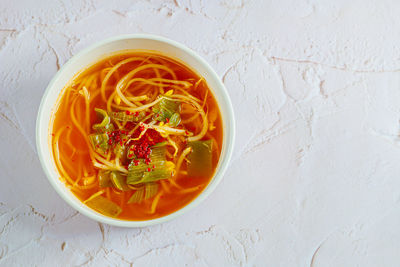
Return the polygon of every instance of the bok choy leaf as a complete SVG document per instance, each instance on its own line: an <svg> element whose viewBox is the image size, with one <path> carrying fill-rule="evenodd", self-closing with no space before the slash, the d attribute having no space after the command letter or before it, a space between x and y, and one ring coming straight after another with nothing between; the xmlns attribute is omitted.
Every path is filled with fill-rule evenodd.
<svg viewBox="0 0 400 267"><path fill-rule="evenodd" d="M99 195L86 201L86 205L95 210L105 215L113 217L117 217L122 211L121 207L104 197Z"/></svg>
<svg viewBox="0 0 400 267"><path fill-rule="evenodd" d="M193 177L206 176L210 175L212 171L212 140L208 140L204 141L193 141L188 143L188 146L192 148L192 152L188 156L189 161L187 171L188 169L188 175Z"/></svg>
<svg viewBox="0 0 400 267"><path fill-rule="evenodd" d="M143 185L142 187L138 188L133 194L130 198L127 203L129 204L134 203L138 203L142 202L143 198L144 198L145 188Z"/></svg>
<svg viewBox="0 0 400 267"><path fill-rule="evenodd" d="M88 137L94 151L95 151L104 155L106 154L109 148L109 146L108 142L109 138L107 134L103 133L99 133L97 134L90 134Z"/></svg>
<svg viewBox="0 0 400 267"><path fill-rule="evenodd" d="M153 105L152 111L157 114L154 116L156 120L165 122L170 119L173 114L178 113L179 113L181 105L179 101L174 101L169 99L163 98L154 106Z"/></svg>
<svg viewBox="0 0 400 267"><path fill-rule="evenodd" d="M149 183L145 185L145 200L149 199L153 197L157 194L158 190L158 184L156 183Z"/></svg>
<svg viewBox="0 0 400 267"><path fill-rule="evenodd" d="M110 176L111 171L100 170L98 173L99 187L101 188L112 187L113 185L111 181Z"/></svg>
<svg viewBox="0 0 400 267"><path fill-rule="evenodd" d="M102 120L101 122L92 126L93 130L94 130L99 133L103 133L112 131L114 130L114 126L111 122L111 120L109 116L105 110L97 108L95 108L95 111L98 117L98 118Z"/></svg>
<svg viewBox="0 0 400 267"><path fill-rule="evenodd" d="M129 164L128 169L128 174L126 182L130 185L134 185L139 184L142 178L145 171L148 167L148 165L144 163L144 160L140 159L142 160L133 161Z"/></svg>
<svg viewBox="0 0 400 267"><path fill-rule="evenodd" d="M172 127L175 127L179 125L181 121L181 118L179 113L175 113L170 117L169 121L169 125Z"/></svg>
<svg viewBox="0 0 400 267"><path fill-rule="evenodd" d="M131 189L127 186L126 181L126 177L124 176L120 173L116 171L114 171L110 173L110 179L114 187L122 191L128 191Z"/></svg>
<svg viewBox="0 0 400 267"><path fill-rule="evenodd" d="M127 112L110 112L109 115L111 118L111 119L124 122L137 122L141 120L145 117L145 112L143 111L141 112L131 114L127 114Z"/></svg>
<svg viewBox="0 0 400 267"><path fill-rule="evenodd" d="M143 186L137 189L128 201L128 204L135 203L140 203L144 200L150 199L156 195L158 191L158 187L159 187L157 183L148 183Z"/></svg>
<svg viewBox="0 0 400 267"><path fill-rule="evenodd" d="M99 184L99 188L113 187L119 190L124 191L128 191L131 189L127 186L126 181L126 176L122 175L120 172L116 171L108 171L100 170L98 174Z"/></svg>
<svg viewBox="0 0 400 267"><path fill-rule="evenodd" d="M137 185L137 184L153 182L163 179L167 179L170 178L173 171L174 165L173 163L167 165L166 156L166 149L165 145L160 147L153 147L150 156L151 162L149 165L145 163L145 161L141 159L132 161L129 166L128 169L127 184L132 185Z"/></svg>

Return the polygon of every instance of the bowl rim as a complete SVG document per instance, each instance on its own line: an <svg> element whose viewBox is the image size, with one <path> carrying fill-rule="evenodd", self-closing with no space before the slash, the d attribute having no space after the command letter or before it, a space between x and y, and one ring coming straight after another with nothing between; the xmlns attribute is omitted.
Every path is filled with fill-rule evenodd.
<svg viewBox="0 0 400 267"><path fill-rule="evenodd" d="M204 59L191 49L178 42L158 35L148 34L126 34L119 35L102 40L91 45L72 56L57 72L50 81L43 94L39 107L36 120L36 146L40 162L43 170L47 178L52 186L61 198L69 205L80 213L98 222L121 227L142 227L149 226L166 222L176 218L188 212L205 200L215 189L221 181L229 165L232 155L235 142L235 122L233 106L227 91L222 81L218 75L214 70ZM225 154L222 162L217 173L214 174L206 188L196 197L190 202L181 208L169 214L155 219L136 221L123 220L106 216L99 213L89 208L89 210L84 208L84 205L81 201L79 204L69 199L65 191L62 190L57 182L58 177L53 177L50 171L51 163L44 160L43 141L40 127L44 122L49 127L49 121L43 122L44 111L47 100L51 91L55 90L54 84L64 73L68 66L73 64L80 58L95 49L113 42L125 40L128 39L146 39L165 43L185 52L206 69L209 75L213 77L217 85L213 90L217 90L222 94L222 98L226 101L226 120L225 124L229 125L230 131L225 137L227 144ZM52 102L53 107L56 102ZM189 66L195 70L196 68ZM47 144L48 139L45 138Z"/></svg>

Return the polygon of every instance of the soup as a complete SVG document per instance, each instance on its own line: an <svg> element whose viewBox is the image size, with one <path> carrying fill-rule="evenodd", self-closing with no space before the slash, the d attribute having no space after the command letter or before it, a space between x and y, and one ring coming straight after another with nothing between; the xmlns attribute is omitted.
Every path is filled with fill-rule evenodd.
<svg viewBox="0 0 400 267"><path fill-rule="evenodd" d="M85 204L103 215L126 220L147 220L161 217L171 213L185 206L198 196L206 187L212 178L219 160L222 144L222 122L217 103L205 80L185 65L167 56L151 52L141 51L123 51L103 59L78 73L65 87L60 96L53 116L51 128L51 142L55 163L63 183Z"/></svg>

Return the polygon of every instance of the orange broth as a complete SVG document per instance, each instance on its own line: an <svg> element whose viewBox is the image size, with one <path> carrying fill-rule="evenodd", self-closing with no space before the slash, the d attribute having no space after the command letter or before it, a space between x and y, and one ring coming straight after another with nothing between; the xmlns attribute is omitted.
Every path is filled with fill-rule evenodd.
<svg viewBox="0 0 400 267"><path fill-rule="evenodd" d="M51 126L53 153L60 177L70 189L82 202L98 191L104 190L103 196L121 207L122 211L117 218L125 220L147 220L162 217L180 209L195 199L205 188L213 177L221 153L223 129L220 112L216 101L205 81L187 66L169 57L151 52L137 51L127 51L103 59L77 74L64 88L53 116L53 122ZM134 61L121 65L106 83L105 94L108 98L114 91L118 81L134 68L147 64L159 64L167 67L173 71L178 81L189 81L193 86L185 89L188 94L199 99L202 105L205 100L204 109L209 121L213 121L213 130L208 129L206 134L201 140L213 139L212 164L213 172L206 176L190 177L187 173L187 160L182 165L181 170L174 179L175 186L165 180L157 181L161 192L154 213L151 212L151 207L154 203L154 197L138 203L126 203L135 191L121 191L115 188L100 188L97 176L99 169L94 167L90 156L90 147L84 136L93 133L92 125L99 122L95 112L94 108L106 109L107 105L100 92L101 85L108 71L119 62L132 57L144 58L144 60ZM188 105L182 104L182 126L195 134L201 130L202 121L200 115L191 121L184 122L195 114L194 109ZM129 86L126 91L135 96L146 94L151 99L155 99L159 95L158 86L138 83ZM169 79L173 78L169 71L161 70L148 69L138 73L135 77L147 79L160 76ZM163 88L164 93L171 89L180 92L172 86ZM87 88L88 96L83 95L82 87ZM180 152L182 152L184 144L177 139L180 146ZM74 116L81 129L74 124ZM169 153L173 154L174 150L168 146ZM53 142L58 134L57 143ZM85 96L89 103L87 108ZM56 163L58 158L61 166ZM173 161L177 159L169 158Z"/></svg>

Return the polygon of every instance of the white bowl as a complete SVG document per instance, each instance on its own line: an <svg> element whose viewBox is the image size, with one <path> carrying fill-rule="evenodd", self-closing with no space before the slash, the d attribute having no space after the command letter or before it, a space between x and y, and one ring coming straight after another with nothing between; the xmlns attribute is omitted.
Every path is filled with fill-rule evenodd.
<svg viewBox="0 0 400 267"><path fill-rule="evenodd" d="M233 150L235 135L235 123L232 105L226 89L218 76L212 68L198 55L192 50L177 42L159 36L143 34L134 34L113 37L100 42L93 45L74 56L59 70L49 84L43 96L39 109L36 126L36 141L39 158L42 166L51 184L58 193L65 201L79 212L96 221L122 227L140 227L152 225L168 221L181 215L192 209L211 194L221 180L228 166ZM77 72L97 61L106 55L115 52L127 49L143 49L162 52L164 54L180 60L188 65L206 80L218 103L222 117L223 123L223 143L219 162L214 176L209 184L200 195L187 205L180 209L168 215L155 219L143 221L132 221L122 220L105 216L89 208L80 201L65 185L59 178L60 176L54 163L50 141L50 125L59 95L64 87L73 77Z"/></svg>

